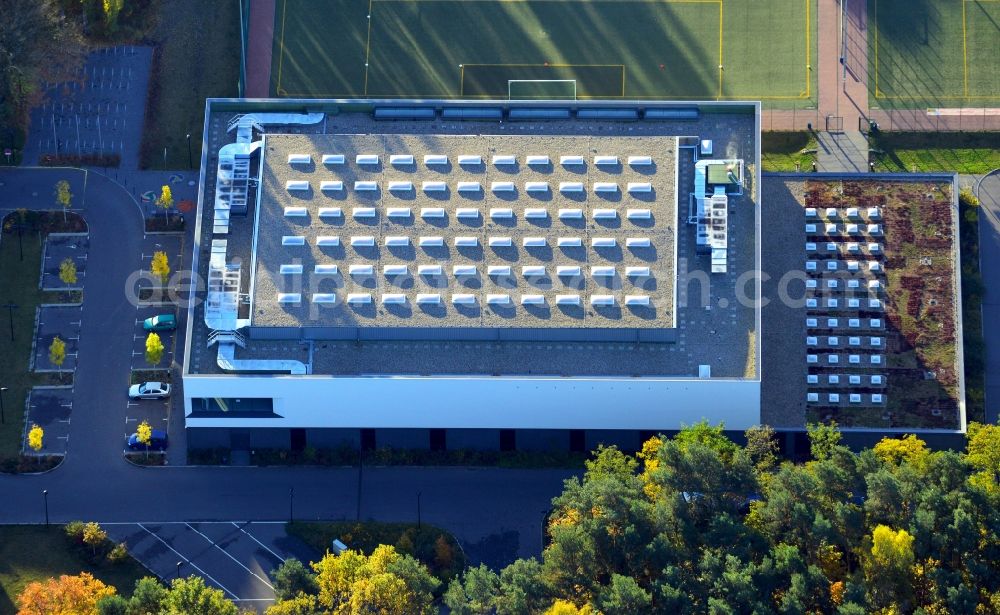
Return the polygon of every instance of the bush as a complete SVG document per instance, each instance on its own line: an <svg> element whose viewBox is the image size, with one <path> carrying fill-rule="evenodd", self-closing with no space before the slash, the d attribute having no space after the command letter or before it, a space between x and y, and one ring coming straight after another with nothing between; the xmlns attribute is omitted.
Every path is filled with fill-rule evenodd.
<svg viewBox="0 0 1000 615"><path fill-rule="evenodd" d="M110 550L107 556L108 561L114 564L124 561L129 555L125 543L118 543Z"/></svg>
<svg viewBox="0 0 1000 615"><path fill-rule="evenodd" d="M81 521L72 521L67 523L64 529L67 536L73 541L79 544L83 544L83 536L85 528L85 524Z"/></svg>
<svg viewBox="0 0 1000 615"><path fill-rule="evenodd" d="M121 159L119 154L86 154L82 155L70 154L43 154L40 159L39 166L64 167L95 166L96 167L119 167Z"/></svg>

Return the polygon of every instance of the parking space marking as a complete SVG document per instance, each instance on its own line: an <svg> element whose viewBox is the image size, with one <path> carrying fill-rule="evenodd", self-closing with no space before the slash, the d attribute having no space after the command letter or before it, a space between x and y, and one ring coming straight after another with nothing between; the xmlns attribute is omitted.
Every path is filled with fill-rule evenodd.
<svg viewBox="0 0 1000 615"><path fill-rule="evenodd" d="M219 547L217 543L203 533L196 529L189 523L184 523L188 528L195 532L211 544L215 548L222 552L234 562L264 584L273 591L274 587L269 582L269 581L261 577L225 550Z"/></svg>
<svg viewBox="0 0 1000 615"><path fill-rule="evenodd" d="M287 561L283 558L257 539L251 534L242 527L235 522L231 522L233 526L246 535L276 558L282 562ZM251 522L247 522L248 525Z"/></svg>
<svg viewBox="0 0 1000 615"><path fill-rule="evenodd" d="M235 594L224 586L182 554L176 550L168 543L146 527L140 523L137 526L147 532L174 553L200 573L200 574L214 583L225 592L230 595L233 599L240 600Z"/></svg>

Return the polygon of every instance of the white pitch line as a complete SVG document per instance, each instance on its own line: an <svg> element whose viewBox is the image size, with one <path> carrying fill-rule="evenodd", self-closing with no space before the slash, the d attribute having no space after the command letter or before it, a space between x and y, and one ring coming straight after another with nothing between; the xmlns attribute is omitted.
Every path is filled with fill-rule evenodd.
<svg viewBox="0 0 1000 615"><path fill-rule="evenodd" d="M234 562L245 570L263 583L273 591L274 587L266 580L262 578L225 550L218 546L218 544L210 538L198 530L189 523L184 524L194 532L201 536L215 548L222 552Z"/></svg>
<svg viewBox="0 0 1000 615"><path fill-rule="evenodd" d="M283 562L286 560L283 558L257 539L251 534L242 527L235 522L232 522L232 525L238 529L278 559Z"/></svg>
<svg viewBox="0 0 1000 615"><path fill-rule="evenodd" d="M235 599L239 600L238 596L224 586L182 554L176 550L168 543L156 534L148 529L140 523L136 525L148 533L165 546L171 551L178 555L178 556L202 575L210 580Z"/></svg>

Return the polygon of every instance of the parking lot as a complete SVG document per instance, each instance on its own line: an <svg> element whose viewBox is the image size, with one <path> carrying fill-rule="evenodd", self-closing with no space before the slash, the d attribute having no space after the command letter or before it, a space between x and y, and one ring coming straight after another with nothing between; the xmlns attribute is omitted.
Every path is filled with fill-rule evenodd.
<svg viewBox="0 0 1000 615"><path fill-rule="evenodd" d="M32 370L39 372L74 371L76 367L77 349L79 340L82 311L80 307L41 307L39 309L34 341L35 346L33 355ZM51 363L49 356L49 350L53 340L57 335L65 344L65 357L61 366L57 366Z"/></svg>
<svg viewBox="0 0 1000 615"><path fill-rule="evenodd" d="M36 387L30 391L28 402L28 413L25 423L23 449L26 454L53 455L65 455L67 451L72 408L72 396L73 392L71 388L54 388ZM44 432L42 449L36 453L27 446L27 433L33 424L40 426Z"/></svg>
<svg viewBox="0 0 1000 615"><path fill-rule="evenodd" d="M179 523L102 524L113 541L125 543L130 553L152 572L165 581L181 576L197 574L203 577L208 585L221 589L229 599L236 601L239 606L261 610L275 600L270 573L289 557L296 557L305 563L317 559L318 555L297 540L286 535L283 523L214 522Z"/></svg>
<svg viewBox="0 0 1000 615"><path fill-rule="evenodd" d="M137 306L133 335L131 369L136 370L169 369L174 359L176 331L174 330L156 332L164 346L163 358L158 365L150 365L145 359L145 344L149 332L144 330L143 324L146 319L162 315L173 315L176 319L178 315L178 307L174 304L145 304Z"/></svg>
<svg viewBox="0 0 1000 615"><path fill-rule="evenodd" d="M87 255L89 247L89 237L85 234L53 233L46 236L41 276L41 289L46 290L64 290L81 289L84 284L87 266ZM77 279L76 283L66 284L60 278L60 265L66 259L70 259L75 263Z"/></svg>
<svg viewBox="0 0 1000 615"><path fill-rule="evenodd" d="M144 275L139 281L140 288L148 288L160 285L160 281L150 276L153 256L157 252L163 251L167 256L171 277L183 267L183 248L184 236L179 234L167 234L165 235L146 235L143 240L140 268ZM142 300L163 301L164 297L156 297L150 298L140 295ZM177 285L168 278L168 285L173 287Z"/></svg>

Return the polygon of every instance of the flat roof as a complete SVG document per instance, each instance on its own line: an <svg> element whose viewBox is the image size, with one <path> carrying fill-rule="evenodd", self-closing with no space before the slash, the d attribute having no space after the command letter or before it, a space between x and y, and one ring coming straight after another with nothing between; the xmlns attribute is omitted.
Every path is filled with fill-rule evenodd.
<svg viewBox="0 0 1000 615"><path fill-rule="evenodd" d="M256 212L251 321L252 327L661 329L674 327L677 199L677 138L668 136L369 134L267 134L264 142L259 204Z"/></svg>

